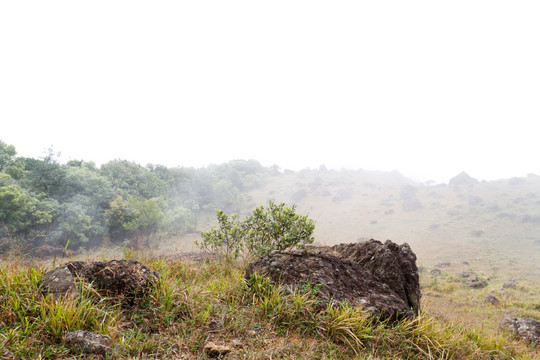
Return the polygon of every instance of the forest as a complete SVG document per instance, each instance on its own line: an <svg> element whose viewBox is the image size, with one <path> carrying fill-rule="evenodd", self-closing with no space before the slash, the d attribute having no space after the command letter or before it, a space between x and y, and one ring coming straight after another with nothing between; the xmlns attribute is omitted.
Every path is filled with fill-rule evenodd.
<svg viewBox="0 0 540 360"><path fill-rule="evenodd" d="M38 159L17 156L16 148L0 140L0 253L14 248L28 254L45 244L72 250L90 249L105 245L118 245L139 247L160 236L169 237L178 236L196 229L198 221L204 214L214 215L217 208L227 211L239 211L242 204L242 193L253 188L276 170L264 167L255 160L238 160L197 169L184 167L172 168L151 164L144 166L125 160L112 160L98 167L92 162L71 160L66 163L60 163L57 155L51 147Z"/></svg>

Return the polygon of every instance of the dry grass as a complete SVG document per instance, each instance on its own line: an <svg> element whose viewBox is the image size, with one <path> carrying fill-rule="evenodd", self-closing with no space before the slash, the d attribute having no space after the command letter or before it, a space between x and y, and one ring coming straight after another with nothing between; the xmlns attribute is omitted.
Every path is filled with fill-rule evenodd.
<svg viewBox="0 0 540 360"><path fill-rule="evenodd" d="M423 278L425 290L424 313L414 321L391 325L371 324L361 311L347 306L322 308L310 289L287 295L260 276L245 283L243 276L244 263L213 260L198 262L179 258L173 259L141 257L138 253L129 253L133 257L161 274L161 283L141 304L138 308L123 310L107 301L96 301L89 292L78 299L68 299L56 302L41 295L39 286L44 269L11 262L0 264L0 348L6 349L0 357L28 359L68 359L85 357L72 353L62 344L61 335L66 331L81 329L108 334L116 345L112 358L138 359L159 358L206 359L203 347L208 341L229 346L232 350L227 359L488 359L533 359L536 355L535 350L512 340L507 334L500 333L492 326L477 327L478 322L466 323L467 319L484 315L486 320L496 319L499 313L481 303L467 315L465 302L473 300L461 296L467 289L444 290L446 283L454 284L450 275L433 284L428 277ZM523 285L513 290L521 295L533 292ZM497 311L519 308L517 301ZM536 301L532 293L530 298L519 297L521 302ZM464 303L459 306L454 305L461 299Z"/></svg>

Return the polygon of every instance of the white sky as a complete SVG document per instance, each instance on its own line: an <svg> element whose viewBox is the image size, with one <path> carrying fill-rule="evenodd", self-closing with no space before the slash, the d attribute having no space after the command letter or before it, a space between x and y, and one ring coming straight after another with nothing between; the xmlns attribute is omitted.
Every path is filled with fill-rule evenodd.
<svg viewBox="0 0 540 360"><path fill-rule="evenodd" d="M65 159L82 159L102 163L116 158L175 166L203 166L235 159L258 159L262 164L297 170L324 164L330 168L395 170L420 180L446 181L462 170L481 180L540 173L539 147L540 99L540 2L536 1L236 1L4 1L0 2L0 139L16 147L20 156L40 157L51 144Z"/></svg>

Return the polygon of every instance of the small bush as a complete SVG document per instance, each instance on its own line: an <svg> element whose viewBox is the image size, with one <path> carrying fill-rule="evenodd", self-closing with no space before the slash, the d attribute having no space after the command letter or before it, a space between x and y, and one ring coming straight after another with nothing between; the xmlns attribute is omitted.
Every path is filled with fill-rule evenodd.
<svg viewBox="0 0 540 360"><path fill-rule="evenodd" d="M250 216L240 221L237 215L228 216L221 210L217 210L218 227L202 233L202 242L196 244L202 249L231 258L237 258L241 253L245 253L249 256L261 256L275 250L281 251L314 243L313 233L315 226L314 221L303 215L297 214L295 205L288 207L284 203L276 204L270 201L267 207L261 205L254 210Z"/></svg>

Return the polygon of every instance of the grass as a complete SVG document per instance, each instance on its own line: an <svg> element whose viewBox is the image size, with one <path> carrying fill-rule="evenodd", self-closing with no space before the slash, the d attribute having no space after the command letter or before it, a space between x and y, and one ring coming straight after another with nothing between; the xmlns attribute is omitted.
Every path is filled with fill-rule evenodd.
<svg viewBox="0 0 540 360"><path fill-rule="evenodd" d="M179 258L171 259L142 257L136 253L128 253L132 257L161 274L161 283L135 308L123 309L108 299L99 297L85 286L80 297L57 300L41 295L40 284L45 269L13 261L0 263L0 358L49 359L100 358L71 353L62 343L61 338L66 331L81 329L109 335L116 346L109 358L134 359L206 359L204 347L209 341L230 347L229 359L538 359L538 350L515 341L508 335L485 323L508 311L537 316L535 292L524 283L512 290L517 295L496 309L480 301L488 289L481 289L472 293L457 282L455 277L445 272L435 281L428 275L422 275L424 290L424 311L417 319L393 324L373 324L360 310L346 305L328 306L320 303L315 296L318 287L308 284L292 294L272 284L264 277L256 276L246 281L243 277L244 263L213 260L198 262Z"/></svg>

